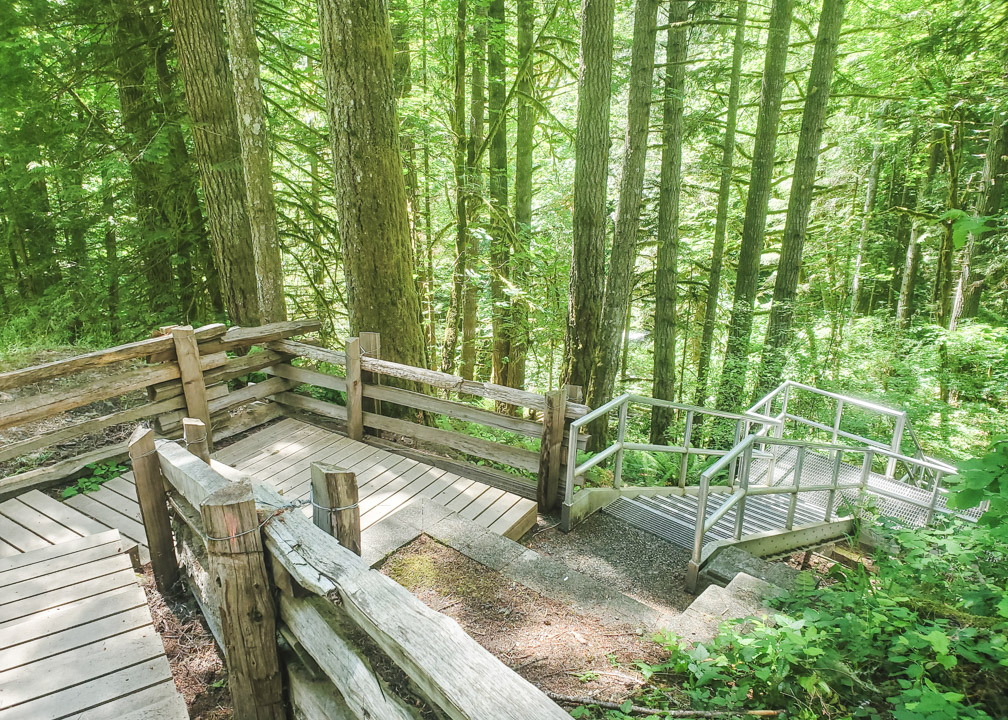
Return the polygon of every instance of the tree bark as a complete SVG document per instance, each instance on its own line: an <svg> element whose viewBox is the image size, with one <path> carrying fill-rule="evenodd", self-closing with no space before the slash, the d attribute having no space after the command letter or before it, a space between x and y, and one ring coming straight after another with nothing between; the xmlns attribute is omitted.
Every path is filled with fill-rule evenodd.
<svg viewBox="0 0 1008 720"><path fill-rule="evenodd" d="M517 80L517 110L515 178L515 243L511 258L513 283L519 292L511 298L511 342L508 384L517 388L524 387L526 362L530 333L528 322L528 302L525 296L532 241L533 144L537 115L533 101L535 90L535 67L531 57L534 50L535 14L535 0L517 0L517 35L519 76Z"/></svg>
<svg viewBox="0 0 1008 720"><path fill-rule="evenodd" d="M260 80L259 54L255 32L255 14L251 0L224 0L229 52L234 88L234 96L252 242L258 285L261 318L264 323L286 320L286 311L283 286L284 279L279 244L269 144L269 132Z"/></svg>
<svg viewBox="0 0 1008 720"><path fill-rule="evenodd" d="M865 256L867 249L869 224L875 208L882 155L882 141L877 139L873 146L872 159L868 174L866 194L862 214L862 220L859 235L859 241L851 287L851 301L850 315L851 319L856 315L866 311L870 312L870 307L866 309L864 304L865 300L862 286L863 282ZM887 106L883 105L877 121L877 129L880 133L884 125Z"/></svg>
<svg viewBox="0 0 1008 720"><path fill-rule="evenodd" d="M740 408L744 397L753 314L760 262L765 240L765 226L772 181L782 94L792 15L793 0L773 0L771 12L752 164L726 352L718 398L718 406L724 409Z"/></svg>
<svg viewBox="0 0 1008 720"><path fill-rule="evenodd" d="M331 133L334 168L334 203L341 230L351 332L374 331L381 333L383 359L425 367L425 351L414 273L405 186L401 162L392 66L392 40L384 0L364 3L347 0L318 0L321 57L331 127L344 130Z"/></svg>
<svg viewBox="0 0 1008 720"><path fill-rule="evenodd" d="M975 214L982 218L994 218L1001 210L1005 182L1008 175L1008 114L1002 112L996 115L992 124L988 142ZM971 235L964 256L952 311L951 329L955 329L960 319L975 317L979 308L980 297L985 286L986 278L983 271L977 264L978 257L989 252L987 241L993 234L993 230L984 230Z"/></svg>
<svg viewBox="0 0 1008 720"><path fill-rule="evenodd" d="M174 33L192 124L192 135L207 214L209 234L226 307L231 322L240 325L257 325L261 319L251 233L232 85L219 10L215 0L170 0Z"/></svg>
<svg viewBox="0 0 1008 720"><path fill-rule="evenodd" d="M712 257L704 313L694 403L700 406L706 405L708 398L708 378L719 299L724 250L727 232L728 204L730 200L736 125L737 121L742 57L745 49L744 40L747 17L747 0L738 0L732 61L721 163Z"/></svg>
<svg viewBox="0 0 1008 720"><path fill-rule="evenodd" d="M476 6L472 22L473 30L469 134L467 150L468 195L466 207L470 225L478 225L479 211L482 205L483 185L481 162L478 158L478 152L484 137L484 119L486 107L485 75L486 71L486 34L487 12L486 4L481 0ZM462 342L460 375L466 379L474 379L476 358L476 335L479 285L475 268L479 251L478 235L470 230L468 236L467 253L472 271L468 273L464 281L462 316Z"/></svg>
<svg viewBox="0 0 1008 720"><path fill-rule="evenodd" d="M573 191L573 239L568 316L565 340L564 383L586 387L590 384L594 349L597 345L603 298L603 285L606 236L606 206L610 140L609 131L613 46L614 0L582 0L574 186Z"/></svg>
<svg viewBox="0 0 1008 720"><path fill-rule="evenodd" d="M620 339L625 331L637 254L637 237L640 221L654 69L658 0L636 0L627 110L627 123L619 200L612 250L605 279L605 293L600 327L596 344L594 366L587 393L587 403L594 408L608 401L612 396L619 359ZM589 428L592 450L602 449L607 443L607 418L601 418ZM668 79L674 73L682 80L683 72L682 66L668 67L666 76L666 109L670 102ZM667 235L663 235L660 221L658 244L674 241ZM686 5L679 0L672 0L675 5ZM670 190L678 195L676 186ZM655 365L657 375L658 360L656 356ZM666 178L662 177L663 192Z"/></svg>
<svg viewBox="0 0 1008 720"><path fill-rule="evenodd" d="M452 108L452 129L455 136L453 162L455 186L456 220L455 258L451 296L445 324L445 335L442 350L441 371L448 373L454 373L464 291L467 274L468 236L466 203L467 199L466 182L466 135L464 118L465 98L465 68L466 0L458 0L454 41L454 102Z"/></svg>
<svg viewBox="0 0 1008 720"><path fill-rule="evenodd" d="M669 7L669 27L667 31L662 133L663 137L659 198L657 263L655 274L654 361L652 397L674 400L676 376L676 339L679 247L679 215L682 173L683 117L685 86L685 69L688 46L688 0L671 0ZM675 413L671 409L654 407L651 414L650 437L654 444L662 444Z"/></svg>
<svg viewBox="0 0 1008 720"><path fill-rule="evenodd" d="M807 90L781 249L774 289L771 313L765 339L760 373L755 395L762 396L782 381L787 350L791 345L795 298L813 196L821 143L827 117L831 82L841 27L843 22L846 0L823 0Z"/></svg>
<svg viewBox="0 0 1008 720"><path fill-rule="evenodd" d="M491 242L490 257L490 288L493 337L492 372L493 383L510 385L510 360L513 330L509 297L506 290L511 280L511 247L514 230L508 207L508 154L506 108L507 95L506 82L506 46L507 38L504 0L489 0L488 10L487 74L488 94L489 161L490 227Z"/></svg>

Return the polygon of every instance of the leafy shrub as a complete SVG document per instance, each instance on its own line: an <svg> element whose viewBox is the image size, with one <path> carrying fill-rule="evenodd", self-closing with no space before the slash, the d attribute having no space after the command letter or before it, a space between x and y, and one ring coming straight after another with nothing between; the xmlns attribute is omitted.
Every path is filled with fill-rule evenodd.
<svg viewBox="0 0 1008 720"><path fill-rule="evenodd" d="M79 478L75 484L64 489L61 494L64 499L78 495L97 491L101 485L111 479L119 476L127 470L125 466L114 463L90 463L86 467L92 474Z"/></svg>

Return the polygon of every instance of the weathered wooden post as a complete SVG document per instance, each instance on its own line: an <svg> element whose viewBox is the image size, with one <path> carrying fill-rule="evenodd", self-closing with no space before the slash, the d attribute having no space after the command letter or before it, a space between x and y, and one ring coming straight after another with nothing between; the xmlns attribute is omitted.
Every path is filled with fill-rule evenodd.
<svg viewBox="0 0 1008 720"><path fill-rule="evenodd" d="M554 509L557 503L563 451L563 441L567 400L569 389L566 387L548 392L545 396L545 410L543 414L543 430L541 442L539 466L537 480L537 502L541 511L548 511Z"/></svg>
<svg viewBox="0 0 1008 720"><path fill-rule="evenodd" d="M172 332L188 416L204 421L206 432L207 447L212 450L213 446L209 411L205 383L203 376L197 340L192 326L174 327Z"/></svg>
<svg viewBox="0 0 1008 720"><path fill-rule="evenodd" d="M138 426L131 435L129 442L129 453L132 461L138 499L150 554L152 569L158 590L164 595L169 594L179 579L179 566L175 552L170 519L163 479L158 458L152 429Z"/></svg>
<svg viewBox="0 0 1008 720"><path fill-rule="evenodd" d="M208 439L206 426L202 420L191 418L183 418L183 436L186 448L189 452L198 457L209 465L211 458L208 443Z"/></svg>
<svg viewBox="0 0 1008 720"><path fill-rule="evenodd" d="M380 333L376 332L362 332L359 335L361 351L362 356L366 356L370 358L380 359L381 355L381 350ZM361 374L362 385L371 384L376 385L380 384L380 374L366 371ZM363 402L363 407L366 412L373 412L381 414L381 402L377 400L368 399Z"/></svg>
<svg viewBox="0 0 1008 720"><path fill-rule="evenodd" d="M200 510L207 538L208 571L211 584L216 588L220 611L222 638L235 717L257 720L284 720L285 714L279 665L274 604L264 559L260 528L251 484L245 480L216 491L203 500Z"/></svg>
<svg viewBox="0 0 1008 720"><path fill-rule="evenodd" d="M355 473L344 471L340 468L319 463L311 463L311 482L313 509L313 523L329 535L334 535L343 546L357 554L361 554L361 541L360 512L358 502L358 487Z"/></svg>
<svg viewBox="0 0 1008 720"><path fill-rule="evenodd" d="M346 342L347 434L351 439L359 441L363 439L363 391L361 373L361 347L359 338L347 338Z"/></svg>

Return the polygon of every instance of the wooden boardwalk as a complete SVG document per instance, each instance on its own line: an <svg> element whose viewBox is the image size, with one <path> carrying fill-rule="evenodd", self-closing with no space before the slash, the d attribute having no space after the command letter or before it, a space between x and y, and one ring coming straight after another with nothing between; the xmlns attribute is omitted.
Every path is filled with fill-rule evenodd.
<svg viewBox="0 0 1008 720"><path fill-rule="evenodd" d="M177 692L160 637L154 629L144 590L140 588L118 532L113 530L0 558L0 720L181 720L188 717L185 702Z"/></svg>
<svg viewBox="0 0 1008 720"><path fill-rule="evenodd" d="M362 530L419 497L430 499L487 529L515 540L535 524L537 511L535 502L374 446L351 440L343 435L289 418L249 435L214 454L216 459L251 475L254 480L268 484L289 498L308 498L311 462L334 464L357 474ZM30 551L113 528L119 530L127 547L137 546L141 563L147 563L149 556L132 471L104 483L97 492L73 496L62 503L36 490L0 504L0 557Z"/></svg>

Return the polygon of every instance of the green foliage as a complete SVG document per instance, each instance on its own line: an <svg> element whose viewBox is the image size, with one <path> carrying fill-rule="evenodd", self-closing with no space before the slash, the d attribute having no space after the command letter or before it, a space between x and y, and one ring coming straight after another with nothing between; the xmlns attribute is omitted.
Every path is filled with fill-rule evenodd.
<svg viewBox="0 0 1008 720"><path fill-rule="evenodd" d="M112 463L90 463L86 467L92 474L79 478L75 484L64 489L61 494L64 499L78 495L97 491L103 483L124 473L128 469L123 465Z"/></svg>
<svg viewBox="0 0 1008 720"><path fill-rule="evenodd" d="M996 440L988 453L981 457L961 462L958 466L958 475L950 484L951 495L948 502L950 508L965 509L976 507L985 502L988 503L988 508L980 518L979 523L985 526L991 534L1003 543L1008 542L1008 527L1004 521L1008 516L1008 437Z"/></svg>

